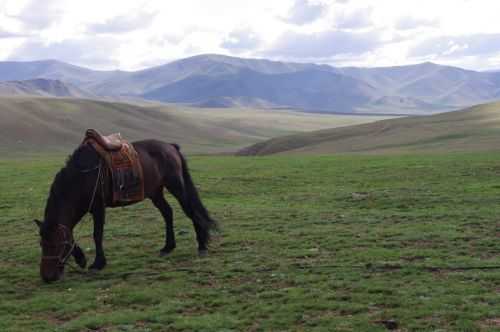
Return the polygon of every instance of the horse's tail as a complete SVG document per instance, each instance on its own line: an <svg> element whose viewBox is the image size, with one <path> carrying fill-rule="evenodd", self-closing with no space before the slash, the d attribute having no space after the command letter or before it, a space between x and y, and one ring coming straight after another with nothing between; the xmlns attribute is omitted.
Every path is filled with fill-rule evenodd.
<svg viewBox="0 0 500 332"><path fill-rule="evenodd" d="M180 148L177 144L173 144L177 151L182 163L182 173L184 185L184 199L181 205L187 216L191 217L194 223L200 227L201 227L206 236L206 240L208 241L210 236L210 230L217 229L217 222L211 218L207 210L200 199L198 192L192 180L188 167L187 162L180 150Z"/></svg>

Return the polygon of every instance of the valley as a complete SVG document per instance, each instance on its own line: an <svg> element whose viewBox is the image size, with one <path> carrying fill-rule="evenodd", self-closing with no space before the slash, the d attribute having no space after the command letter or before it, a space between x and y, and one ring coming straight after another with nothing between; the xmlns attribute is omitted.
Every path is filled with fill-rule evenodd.
<svg viewBox="0 0 500 332"><path fill-rule="evenodd" d="M4 155L28 155L34 153L71 153L81 141L87 128L96 128L104 134L119 132L130 141L151 138L159 139L180 144L184 152L197 154L234 152L241 148L269 138L300 132L364 123L387 118L379 116L336 115L324 114L311 114L282 110L271 111L260 109L234 108L192 108L183 106L152 103L127 103L68 98L12 97L0 97L0 152Z"/></svg>

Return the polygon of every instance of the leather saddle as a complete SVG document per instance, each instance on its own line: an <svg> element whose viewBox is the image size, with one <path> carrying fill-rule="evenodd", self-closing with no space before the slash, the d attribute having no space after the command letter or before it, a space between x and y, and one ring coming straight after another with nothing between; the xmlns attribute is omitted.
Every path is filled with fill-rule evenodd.
<svg viewBox="0 0 500 332"><path fill-rule="evenodd" d="M102 148L108 151L117 151L121 149L123 145L123 140L120 133L116 133L106 136L101 135L100 133L93 129L88 129L85 134L85 139L92 139L96 141Z"/></svg>
<svg viewBox="0 0 500 332"><path fill-rule="evenodd" d="M88 129L85 134L82 144L90 144L96 151L104 161L106 166L105 177L110 175L112 195L111 203L115 206L140 201L144 199L144 180L142 167L138 154L133 145L121 137L119 133L104 136L93 129Z"/></svg>

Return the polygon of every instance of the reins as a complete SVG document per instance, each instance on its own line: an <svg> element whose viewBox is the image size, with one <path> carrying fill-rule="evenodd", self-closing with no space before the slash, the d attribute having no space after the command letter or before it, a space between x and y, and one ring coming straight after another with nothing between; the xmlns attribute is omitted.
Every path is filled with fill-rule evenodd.
<svg viewBox="0 0 500 332"><path fill-rule="evenodd" d="M85 214L91 211L95 198L95 197L97 190L98 185L101 178L102 162L100 159L98 169L98 174L94 188L92 196L90 201L89 206Z"/></svg>

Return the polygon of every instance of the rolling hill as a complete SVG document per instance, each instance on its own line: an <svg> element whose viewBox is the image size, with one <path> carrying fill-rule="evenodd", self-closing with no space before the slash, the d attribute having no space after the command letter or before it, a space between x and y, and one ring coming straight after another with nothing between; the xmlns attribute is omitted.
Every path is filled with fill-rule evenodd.
<svg viewBox="0 0 500 332"><path fill-rule="evenodd" d="M243 155L290 154L320 154L343 153L397 153L430 152L475 151L500 151L500 102L475 106L459 111L427 116L411 117L385 120L367 124L303 133L276 138L256 144L241 150L238 154Z"/></svg>
<svg viewBox="0 0 500 332"><path fill-rule="evenodd" d="M238 109L195 109L184 107L160 105L146 105L67 98L15 97L0 97L0 152L4 156L10 154L62 152L69 153L81 142L84 131L88 128L95 128L104 133L121 132L123 136L130 140L153 138L179 143L186 152L195 153L233 152L247 145L273 137L299 132L377 120L380 117L370 117L311 114L287 111L268 112L264 110Z"/></svg>
<svg viewBox="0 0 500 332"><path fill-rule="evenodd" d="M393 67L369 68L339 68L326 65L291 63L257 59L247 59L211 54L205 54L175 61L159 66L133 72L117 71L96 71L52 60L31 62L0 62L0 81L25 80L39 78L58 80L72 84L99 97L131 98L182 104L200 107L232 107L237 106L271 108L283 108L314 112L351 113L426 114L454 110L475 104L500 99L500 72L480 72L430 63Z"/></svg>

